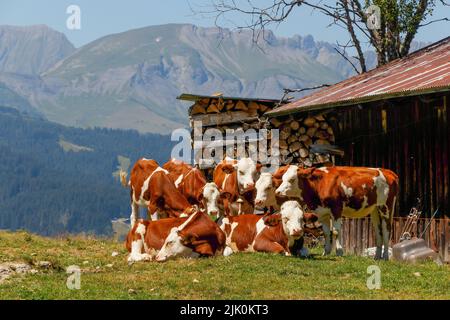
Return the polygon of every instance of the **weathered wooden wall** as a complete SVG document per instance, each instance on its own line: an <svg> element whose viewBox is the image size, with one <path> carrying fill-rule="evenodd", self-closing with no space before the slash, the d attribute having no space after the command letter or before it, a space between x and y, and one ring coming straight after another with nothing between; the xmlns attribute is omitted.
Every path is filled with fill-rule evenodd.
<svg viewBox="0 0 450 320"><path fill-rule="evenodd" d="M450 155L450 130L448 126L450 119L449 103L450 95L446 93L407 98L395 99L341 109L335 108L337 120L334 124L337 145L345 150L345 155L342 159L336 158L336 164L342 165L380 167L391 169L399 175L400 185L399 209L396 215L407 215L411 207L416 204L416 198L421 198L423 207L423 216L429 216L439 207L438 217L445 215L450 216L450 199L449 195L450 181L449 159Z"/></svg>
<svg viewBox="0 0 450 320"><path fill-rule="evenodd" d="M359 255L363 254L365 249L375 247L375 236L370 218L354 219L349 219L345 218L342 220L341 241L345 253ZM450 262L449 245L450 247L450 218L437 219L422 218L418 220L414 233L418 237L422 235L422 237L430 248L439 253L443 261ZM392 224L391 245L398 243L407 219L402 217L396 217ZM428 227L425 231L426 225Z"/></svg>

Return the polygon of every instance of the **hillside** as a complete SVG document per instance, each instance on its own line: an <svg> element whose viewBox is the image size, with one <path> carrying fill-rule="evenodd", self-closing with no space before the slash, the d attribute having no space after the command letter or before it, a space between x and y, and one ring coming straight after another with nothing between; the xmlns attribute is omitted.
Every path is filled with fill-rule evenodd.
<svg viewBox="0 0 450 320"><path fill-rule="evenodd" d="M123 244L104 238L72 236L57 238L46 238L23 232L0 232L0 277L6 273L10 277L0 282L0 299L177 299L219 299L223 300L244 299L305 299L309 300L328 299L450 299L449 280L450 269L449 265L439 266L432 262L411 265L390 261L375 262L370 258L352 256L342 257L320 255L321 249L314 249L314 256L309 259L258 253L237 254L229 257L172 260L165 263L137 263L129 266L126 261L127 253ZM72 265L80 266L81 273L79 290L69 290L66 286L68 275L65 269ZM372 264L381 268L381 289L369 290L366 285L369 275L366 270ZM22 274L13 273L7 265L12 262L21 264ZM170 319L177 318L177 309L166 310ZM117 256L112 256L112 252L118 252Z"/></svg>
<svg viewBox="0 0 450 320"><path fill-rule="evenodd" d="M45 25L39 25L23 27L4 25L0 27L0 72L23 74L40 74L75 51L74 47L67 39L65 35L52 29Z"/></svg>
<svg viewBox="0 0 450 320"><path fill-rule="evenodd" d="M116 175L119 165L132 164L140 157L153 158L163 163L169 158L172 143L170 137L150 134L141 135L134 131L124 131L108 129L90 129L86 130L66 127L37 118L24 115L13 109L0 107L0 180L5 182L0 184L0 229L25 229L45 235L83 232L101 234L111 233L111 218L129 217L129 192L120 185Z"/></svg>

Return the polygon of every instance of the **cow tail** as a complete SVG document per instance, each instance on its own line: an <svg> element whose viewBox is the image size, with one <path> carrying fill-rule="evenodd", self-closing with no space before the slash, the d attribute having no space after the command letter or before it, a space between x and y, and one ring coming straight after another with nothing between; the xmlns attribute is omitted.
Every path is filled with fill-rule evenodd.
<svg viewBox="0 0 450 320"><path fill-rule="evenodd" d="M127 172L121 169L119 173L120 179L121 184L125 187L129 186L128 185L127 178Z"/></svg>

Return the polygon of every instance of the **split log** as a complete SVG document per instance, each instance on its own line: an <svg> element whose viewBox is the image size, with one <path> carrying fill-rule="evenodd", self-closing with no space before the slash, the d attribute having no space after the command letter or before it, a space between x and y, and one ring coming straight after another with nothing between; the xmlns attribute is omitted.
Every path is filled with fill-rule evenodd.
<svg viewBox="0 0 450 320"><path fill-rule="evenodd" d="M211 103L208 107L206 111L208 112L206 113L220 113L220 111L216 102L212 102L214 103Z"/></svg>
<svg viewBox="0 0 450 320"><path fill-rule="evenodd" d="M262 113L266 112L269 108L268 106L263 104L259 104L259 111L263 112Z"/></svg>
<svg viewBox="0 0 450 320"><path fill-rule="evenodd" d="M260 105L257 103L253 101L250 101L248 105L248 110L252 110L256 111L260 110Z"/></svg>
<svg viewBox="0 0 450 320"><path fill-rule="evenodd" d="M226 111L232 111L233 107L234 109L235 104L234 104L233 100L228 100L225 106Z"/></svg>
<svg viewBox="0 0 450 320"><path fill-rule="evenodd" d="M299 131L301 134L305 134L306 132L306 128L305 127L301 127L300 126Z"/></svg>
<svg viewBox="0 0 450 320"><path fill-rule="evenodd" d="M279 128L282 124L282 123L279 119L275 118L271 118L270 121L270 122L274 128Z"/></svg>
<svg viewBox="0 0 450 320"><path fill-rule="evenodd" d="M327 122L320 122L320 129L321 129L325 130L329 127Z"/></svg>
<svg viewBox="0 0 450 320"><path fill-rule="evenodd" d="M298 150L302 147L302 144L299 142L298 141L291 143L289 146L289 150L292 152L294 152Z"/></svg>
<svg viewBox="0 0 450 320"><path fill-rule="evenodd" d="M279 144L279 148L282 149L288 149L288 144L285 140L281 140L280 138Z"/></svg>
<svg viewBox="0 0 450 320"><path fill-rule="evenodd" d="M295 131L299 129L300 125L297 121L295 121L295 120L290 123L290 128Z"/></svg>
<svg viewBox="0 0 450 320"><path fill-rule="evenodd" d="M300 157L304 158L308 157L309 153L308 149L305 148L301 148L299 151Z"/></svg>
<svg viewBox="0 0 450 320"><path fill-rule="evenodd" d="M308 136L312 138L313 137L314 137L317 130L315 127L312 127L308 129L306 133Z"/></svg>
<svg viewBox="0 0 450 320"><path fill-rule="evenodd" d="M206 110L204 105L202 105L197 102L197 103L194 104L191 110L191 115L204 114L206 114Z"/></svg>
<svg viewBox="0 0 450 320"><path fill-rule="evenodd" d="M305 142L306 141L310 140L310 137L307 135L302 135L299 137L299 141Z"/></svg>
<svg viewBox="0 0 450 320"><path fill-rule="evenodd" d="M241 111L247 111L248 109L247 105L242 101L240 99L236 104L234 108L234 110Z"/></svg>
<svg viewBox="0 0 450 320"><path fill-rule="evenodd" d="M292 135L288 137L287 140L288 143L291 144L294 142L298 141L298 137L296 135Z"/></svg>
<svg viewBox="0 0 450 320"><path fill-rule="evenodd" d="M312 117L309 117L305 119L304 122L303 122L305 126L309 127L313 127L316 122L316 119Z"/></svg>
<svg viewBox="0 0 450 320"><path fill-rule="evenodd" d="M219 100L218 98L217 106L219 110L220 111L224 110L225 106L225 103L223 99L221 97Z"/></svg>
<svg viewBox="0 0 450 320"><path fill-rule="evenodd" d="M326 140L329 138L329 134L326 132L328 131L318 130L315 135L315 137L319 139Z"/></svg>

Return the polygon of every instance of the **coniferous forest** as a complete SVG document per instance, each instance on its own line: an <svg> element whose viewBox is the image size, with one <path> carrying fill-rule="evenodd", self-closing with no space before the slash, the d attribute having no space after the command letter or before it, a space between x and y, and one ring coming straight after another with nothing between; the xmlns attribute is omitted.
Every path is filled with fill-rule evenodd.
<svg viewBox="0 0 450 320"><path fill-rule="evenodd" d="M36 117L23 114L13 109L0 107L0 229L24 229L45 235L57 235L67 233L86 233L107 234L111 233L111 219L129 216L130 211L129 198L129 191L122 186L117 177L117 172L120 165L130 163L129 171L134 162L140 157L153 158L162 165L169 157L173 142L169 141L171 137L152 134L143 135L131 130L126 131L100 128L84 129L66 127Z"/></svg>

